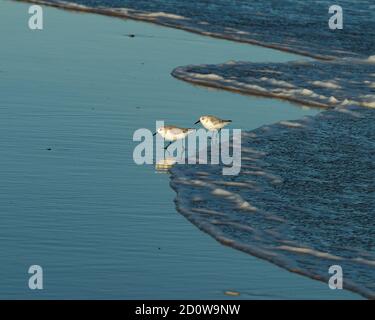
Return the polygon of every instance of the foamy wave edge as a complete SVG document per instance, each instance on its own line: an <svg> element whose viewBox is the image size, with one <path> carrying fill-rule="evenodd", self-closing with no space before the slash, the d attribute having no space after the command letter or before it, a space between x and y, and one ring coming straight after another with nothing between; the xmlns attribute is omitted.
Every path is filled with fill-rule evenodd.
<svg viewBox="0 0 375 320"><path fill-rule="evenodd" d="M198 25L190 23L191 19L185 17L164 12L150 12L130 9L125 7L119 8L96 7L96 8L78 4L67 1L59 1L51 2L47 0L14 0L12 1L32 3L49 6L69 10L100 14L116 17L148 22L172 28L179 29L198 34L215 38L244 43L256 45L272 49L293 53L321 60L335 60L334 56L313 53L295 48L278 44L264 42L259 40L221 33L211 32L204 29L204 22L201 23L201 29ZM178 24L174 23L178 19Z"/></svg>
<svg viewBox="0 0 375 320"><path fill-rule="evenodd" d="M286 100L303 105L321 108L335 108L339 106L357 105L369 108L375 108L375 97L374 93L375 83L375 67L374 58L370 57L369 59L340 59L325 62L300 60L283 63L257 63L237 61L230 61L222 64L208 65L193 65L178 67L173 70L171 74L177 79L196 84L245 94L254 95Z"/></svg>
<svg viewBox="0 0 375 320"><path fill-rule="evenodd" d="M176 192L176 196L175 200L176 208L184 217L196 226L202 231L208 234L221 244L270 262L293 273L308 277L312 279L327 283L330 276L310 271L306 269L297 267L293 260L276 254L264 246L254 243L249 244L236 241L225 235L218 232L212 224L202 220L197 217L197 213L206 210L201 208L198 209L194 207L194 201L181 194L179 189L184 182L185 178L189 179L189 173L186 173L186 166L182 165L177 165L170 170L171 176L170 186ZM270 125L266 125L246 133L248 137L255 136L260 134L264 136L272 135L280 131L280 128L287 128L291 130L309 128L314 122L318 122L332 117L332 112L339 112L354 117L362 117L357 111L363 110L360 106L351 106L339 107L322 112L315 116L309 116L298 120L288 121L283 121ZM347 259L342 257L323 252L306 247L286 246L278 247L279 250L293 251L305 255L310 255L314 257L331 261L333 265ZM229 197L237 209L247 211L252 214L256 208L237 195L233 196L216 184L211 186L213 193L217 196ZM375 292L351 280L345 279L345 289L359 294L368 299L375 299ZM361 258L353 258L349 260L356 263L374 267L375 263L373 260L365 260ZM279 184L277 176L269 175L270 183ZM218 215L225 214L225 211L221 212L207 210L206 214ZM193 169L203 177L207 174L204 169ZM270 215L265 218L277 221L277 216ZM211 197L203 200L208 201L212 201ZM198 188L200 182L196 181ZM247 225L242 227L246 229Z"/></svg>
<svg viewBox="0 0 375 320"><path fill-rule="evenodd" d="M318 55L314 55L308 52L301 51L286 47L272 45L254 40L245 40L241 38L231 37L226 35L207 32L204 29L194 28L190 26L176 25L161 19L168 18L184 20L184 17L169 16L165 15L161 12L156 14L147 12L136 11L131 9L121 8L116 9L104 8L93 8L65 1L53 2L38 0L13 0L15 1L33 3L70 10L102 14L117 17L143 21L188 31L208 36L252 44L289 52L324 60L332 60L336 57ZM250 254L269 261L287 270L304 275L316 280L327 281L328 277L314 274L302 269L295 269L285 263L285 261L266 255L255 247L235 243L223 237L213 235L210 231L209 225L199 224L194 220L189 209L181 204L183 199L179 198L177 193L176 203L178 211L184 215L189 220L203 231L209 234L222 244L227 245ZM242 90L235 86L231 87L217 82L222 80L216 75L209 80L204 77L199 79L188 79L183 66L174 70L172 74L177 78L194 83L242 92L251 94L255 94L279 98L266 92L257 91L256 88ZM346 288L362 295L368 298L375 299L375 293L353 283L346 282ZM287 99L295 102L325 108L335 108L334 104L317 103L310 103L309 101L296 99ZM173 179L173 173L175 169L172 169L172 179L171 186L177 192ZM373 63L374 56L368 57L368 62ZM350 99L346 104L351 104ZM351 112L349 107L347 112ZM318 115L315 119L319 119Z"/></svg>

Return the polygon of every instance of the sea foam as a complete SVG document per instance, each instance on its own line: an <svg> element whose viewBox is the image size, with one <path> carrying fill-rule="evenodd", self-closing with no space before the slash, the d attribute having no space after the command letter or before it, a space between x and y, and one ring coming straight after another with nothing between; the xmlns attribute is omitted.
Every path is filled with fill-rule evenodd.
<svg viewBox="0 0 375 320"><path fill-rule="evenodd" d="M234 62L212 65L193 65L176 68L171 74L179 79L203 85L238 91L249 94L254 94L285 99L307 105L328 108L351 104L374 108L375 106L374 84L372 75L375 71L375 65L365 60L349 59L345 58L327 62L319 61L296 61L285 63L268 63Z"/></svg>
<svg viewBox="0 0 375 320"><path fill-rule="evenodd" d="M240 62L233 61L219 65L188 66L176 68L172 73L177 78L195 83L264 96L286 99L303 104L332 109L316 116L294 121L285 121L249 132L243 132L242 167L239 176L223 176L221 165L178 165L172 168L171 186L177 191L176 205L179 211L197 226L224 244L270 261L289 270L327 282L329 265L338 264L344 268L344 288L358 292L367 298L375 298L375 257L374 248L375 178L374 111L360 107L374 108L374 76L375 23L372 10L372 0L341 0L340 5L354 14L345 14L344 30L329 30L328 25L330 0L322 0L313 4L304 0L255 0L250 2L246 0L199 0L195 1L177 0L150 1L116 0L112 1L88 0L63 1L57 0L33 0L28 2L47 4L69 9L103 14L151 22L220 38L238 41L296 53L332 62L298 61L285 64ZM162 167L170 168L169 164L161 163Z"/></svg>
<svg viewBox="0 0 375 320"><path fill-rule="evenodd" d="M267 0L239 0L235 1L227 0L197 0L193 1L179 0L114 0L110 1L98 0L73 0L69 1L53 0L30 0L29 2L48 4L75 10L80 10L152 22L158 24L182 29L206 35L264 46L296 53L321 59L332 59L339 57L366 58L374 54L375 44L375 21L371 7L373 0L341 0L340 4L344 10L344 30L331 30L328 26L328 21L331 16L328 12L328 8L333 4L331 0L321 0L313 3L303 0L285 0L281 1Z"/></svg>
<svg viewBox="0 0 375 320"><path fill-rule="evenodd" d="M357 292L368 298L375 298L375 248L375 114L372 110L359 107L342 107L323 112L314 117L308 117L295 121L283 122L262 127L250 132L242 132L242 168L239 176L222 176L220 165L178 165L171 169L171 185L177 194L176 203L177 209L194 224L224 244L270 261L286 269L323 281L328 281L328 270L331 265L340 265L344 271L344 288Z"/></svg>

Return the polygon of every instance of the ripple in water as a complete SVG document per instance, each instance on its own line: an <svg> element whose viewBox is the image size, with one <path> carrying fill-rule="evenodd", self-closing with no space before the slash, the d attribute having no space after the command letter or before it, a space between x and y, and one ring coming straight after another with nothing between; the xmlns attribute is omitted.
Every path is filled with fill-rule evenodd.
<svg viewBox="0 0 375 320"><path fill-rule="evenodd" d="M349 57L364 58L375 54L375 11L373 0L339 0L344 12L344 29L332 31L328 26L328 20L333 15L328 13L328 8L335 3L330 0L320 0L313 3L303 0L285 0L281 1L271 0L197 0L193 1L177 0L81 0L62 1L58 0L32 0L35 2L51 4L56 6L119 16L140 20L143 20L213 36L261 45L324 59L331 59L337 57Z"/></svg>
<svg viewBox="0 0 375 320"><path fill-rule="evenodd" d="M229 64L179 67L172 74L183 80L269 96L325 107L340 107L300 121L284 122L243 133L242 141L242 170L239 176L222 176L221 166L176 166L172 168L172 186L177 192L177 209L197 226L224 244L268 260L291 271L303 274L327 282L329 266L336 264L342 265L344 273L344 288L357 292L368 298L375 298L374 207L375 203L375 110L346 106L352 104L374 107L374 10L372 0L341 0L340 4L344 10L344 30L332 31L327 26L329 17L328 8L332 3L328 0L322 0L312 5L302 0L255 0L251 1L209 0L188 1L182 0L115 0L110 2L101 0L74 0L69 2L56 0L31 1L77 10L106 14L147 21L218 37L262 45L322 59L351 58L327 63L258 64L235 62ZM160 163L161 169L169 169L169 163Z"/></svg>
<svg viewBox="0 0 375 320"><path fill-rule="evenodd" d="M284 122L262 127L254 131L242 133L242 170L238 176L223 176L221 165L178 165L172 169L171 185L177 193L176 203L179 211L197 226L224 244L270 261L291 271L324 281L329 279L328 269L332 265L341 265L344 273L344 288L357 292L368 298L375 298L375 254L374 250L375 224L375 110L356 107L348 107L324 112L314 117L307 117L299 121Z"/></svg>

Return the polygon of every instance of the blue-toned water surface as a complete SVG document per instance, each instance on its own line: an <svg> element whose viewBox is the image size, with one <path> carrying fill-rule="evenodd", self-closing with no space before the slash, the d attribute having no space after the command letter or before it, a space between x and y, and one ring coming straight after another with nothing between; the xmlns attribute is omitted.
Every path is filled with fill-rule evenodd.
<svg viewBox="0 0 375 320"><path fill-rule="evenodd" d="M318 110L298 107L282 101L245 96L197 87L174 79L169 73L177 66L198 63L217 63L235 58L244 60L281 62L296 59L295 56L257 47L208 38L158 26L96 15L67 12L44 7L44 31L28 30L28 4L0 1L0 181L0 240L2 248L0 263L0 298L226 298L224 290L240 291L242 298L358 298L349 292L329 290L327 285L288 272L268 263L221 245L197 229L175 210L173 200L176 194L169 188L169 175L154 172L153 166L136 166L133 161L133 131L142 127L154 129L156 119L183 126L191 126L202 113L213 113L225 118L232 118L234 127L251 129L278 121L316 114ZM44 268L44 290L36 292L27 289L28 267L35 263ZM133 39L125 34L136 34Z"/></svg>

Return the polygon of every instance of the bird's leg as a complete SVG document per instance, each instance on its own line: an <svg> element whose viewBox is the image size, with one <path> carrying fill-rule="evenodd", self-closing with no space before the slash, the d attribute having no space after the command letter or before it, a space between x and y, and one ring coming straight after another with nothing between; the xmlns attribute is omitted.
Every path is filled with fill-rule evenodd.
<svg viewBox="0 0 375 320"><path fill-rule="evenodd" d="M166 147L163 149L165 150L169 149L168 148L172 143L172 141L170 141Z"/></svg>

